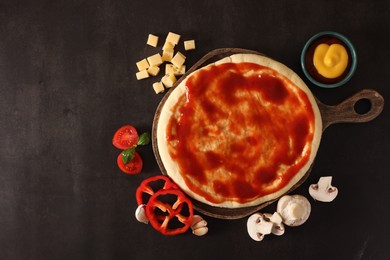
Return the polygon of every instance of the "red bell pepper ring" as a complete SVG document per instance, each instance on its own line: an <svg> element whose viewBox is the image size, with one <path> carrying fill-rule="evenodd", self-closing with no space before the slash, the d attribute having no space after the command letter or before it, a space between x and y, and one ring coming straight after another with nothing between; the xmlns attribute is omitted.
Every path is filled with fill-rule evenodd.
<svg viewBox="0 0 390 260"><path fill-rule="evenodd" d="M147 204L147 202L143 203L143 193L147 193L151 196L155 194L155 192L151 186L152 183L162 181L164 182L162 189L171 189L171 188L175 189L179 189L177 185L171 181L168 177L161 175L157 175L144 180L137 189L136 192L136 198L138 205L145 204Z"/></svg>
<svg viewBox="0 0 390 260"><path fill-rule="evenodd" d="M158 231L164 235L175 235L180 234L186 232L191 225L191 223L193 216L193 206L191 200L184 195L179 189L173 189L162 189L153 194L149 200L146 206L146 215L149 220L151 225ZM175 195L177 198L175 202L171 204L162 202L159 197L166 195ZM178 218L176 219L184 225L176 228L168 227L169 222L175 218ZM187 204L188 212L184 213L182 212L185 204ZM157 208L165 214L158 214L154 211Z"/></svg>

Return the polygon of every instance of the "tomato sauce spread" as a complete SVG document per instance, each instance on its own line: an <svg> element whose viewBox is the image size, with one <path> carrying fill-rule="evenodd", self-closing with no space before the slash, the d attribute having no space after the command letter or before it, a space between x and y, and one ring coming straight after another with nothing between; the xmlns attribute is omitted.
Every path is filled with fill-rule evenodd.
<svg viewBox="0 0 390 260"><path fill-rule="evenodd" d="M186 81L186 95L181 96L173 108L173 115L168 123L166 134L169 154L176 163L187 186L195 193L214 203L220 203L228 200L244 203L277 191L286 185L309 160L314 131L314 113L309 99L304 91L275 70L252 63L227 63L212 65L193 74Z"/></svg>

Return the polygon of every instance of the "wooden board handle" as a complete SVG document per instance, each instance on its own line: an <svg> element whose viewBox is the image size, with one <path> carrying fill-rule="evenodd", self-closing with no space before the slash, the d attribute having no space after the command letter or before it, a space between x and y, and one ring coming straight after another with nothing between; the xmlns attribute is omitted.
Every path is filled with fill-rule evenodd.
<svg viewBox="0 0 390 260"><path fill-rule="evenodd" d="M364 89L337 105L333 106L326 105L318 101L319 110L320 108L323 124L323 131L329 126L335 123L361 123L370 121L374 119L383 111L384 103L384 99L379 93L374 90L370 89ZM370 102L371 106L369 111L363 114L356 113L355 107L356 103L365 99Z"/></svg>

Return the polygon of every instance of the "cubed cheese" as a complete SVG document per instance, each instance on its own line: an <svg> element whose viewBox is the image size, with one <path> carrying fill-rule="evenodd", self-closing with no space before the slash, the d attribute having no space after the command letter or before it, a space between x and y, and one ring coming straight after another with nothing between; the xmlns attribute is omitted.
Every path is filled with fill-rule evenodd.
<svg viewBox="0 0 390 260"><path fill-rule="evenodd" d="M149 75L146 69L141 71L140 71L136 73L136 77L138 81L139 80L144 79L149 77Z"/></svg>
<svg viewBox="0 0 390 260"><path fill-rule="evenodd" d="M142 60L136 63L136 67L137 66L139 71L145 70L145 69L149 68L150 65L149 64L147 60L145 59Z"/></svg>
<svg viewBox="0 0 390 260"><path fill-rule="evenodd" d="M161 80L165 87L170 88L173 86L176 81L176 76L175 78L174 74L165 74L167 75L163 76L162 80Z"/></svg>
<svg viewBox="0 0 390 260"><path fill-rule="evenodd" d="M171 63L178 68L180 68L184 63L186 58L182 53L178 52L177 52L175 56L171 59Z"/></svg>
<svg viewBox="0 0 390 260"><path fill-rule="evenodd" d="M174 66L173 64L169 64L167 63L165 67L165 74L174 74Z"/></svg>
<svg viewBox="0 0 390 260"><path fill-rule="evenodd" d="M174 67L175 71L174 70L174 75L176 75L176 76L185 74L186 69L186 65L182 65L180 68Z"/></svg>
<svg viewBox="0 0 390 260"><path fill-rule="evenodd" d="M150 66L158 66L162 64L163 63L161 55L158 53L156 54L151 56L147 58L147 62L148 61Z"/></svg>
<svg viewBox="0 0 390 260"><path fill-rule="evenodd" d="M190 50L194 50L195 48L195 40L187 40L189 41L184 41L184 47L186 51Z"/></svg>
<svg viewBox="0 0 390 260"><path fill-rule="evenodd" d="M169 32L166 39L167 42L171 42L172 44L177 45L179 41L181 36L178 34L171 32Z"/></svg>
<svg viewBox="0 0 390 260"><path fill-rule="evenodd" d="M153 84L153 88L156 94L164 92L164 88L165 89L162 83L160 82L156 82L154 83Z"/></svg>
<svg viewBox="0 0 390 260"><path fill-rule="evenodd" d="M150 66L147 70L148 73L153 76L157 76L160 70L161 69L157 66Z"/></svg>
<svg viewBox="0 0 390 260"><path fill-rule="evenodd" d="M174 74L175 76L179 76L184 74L186 70L186 66L184 65L183 65L179 68L176 67L172 64L166 64L165 70L165 74Z"/></svg>
<svg viewBox="0 0 390 260"><path fill-rule="evenodd" d="M170 42L166 41L163 46L162 49L162 50L167 51L172 51L173 53L174 48L174 44Z"/></svg>
<svg viewBox="0 0 390 260"><path fill-rule="evenodd" d="M173 53L173 49L172 51L166 50L163 51L162 59L163 61L170 62L173 57L174 51Z"/></svg>
<svg viewBox="0 0 390 260"><path fill-rule="evenodd" d="M154 34L149 34L148 37L147 44L154 47L157 47L158 43L158 38L159 40L158 36L152 35Z"/></svg>

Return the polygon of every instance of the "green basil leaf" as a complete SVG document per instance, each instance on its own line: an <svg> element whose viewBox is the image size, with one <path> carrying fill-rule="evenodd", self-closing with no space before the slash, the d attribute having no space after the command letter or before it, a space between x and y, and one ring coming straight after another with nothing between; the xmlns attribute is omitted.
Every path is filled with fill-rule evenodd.
<svg viewBox="0 0 390 260"><path fill-rule="evenodd" d="M122 159L124 163L125 164L129 163L134 157L135 152L135 148L130 148L125 150L121 153L122 155Z"/></svg>
<svg viewBox="0 0 390 260"><path fill-rule="evenodd" d="M150 133L146 132L146 133L141 134L138 139L137 145L148 145L150 142L151 138Z"/></svg>

